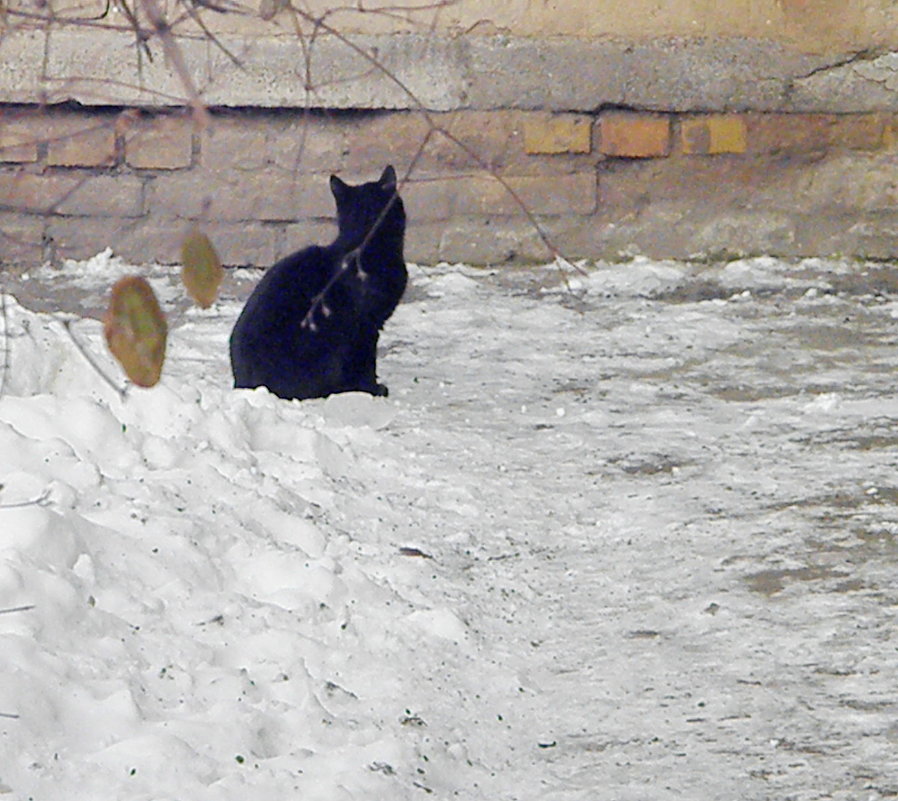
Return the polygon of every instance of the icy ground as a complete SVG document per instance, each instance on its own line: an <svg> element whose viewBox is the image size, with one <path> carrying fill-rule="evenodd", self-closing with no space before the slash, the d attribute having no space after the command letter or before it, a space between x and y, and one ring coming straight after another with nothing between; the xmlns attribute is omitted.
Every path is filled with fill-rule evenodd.
<svg viewBox="0 0 898 801"><path fill-rule="evenodd" d="M8 359L0 405L0 657L0 795L38 801L321 801L435 799L550 801L773 801L823 799L870 801L898 796L898 477L896 473L898 330L895 272L884 266L754 259L710 267L642 261L598 268L565 290L553 270L489 274L464 268L413 270L411 290L381 339L380 376L392 389L388 400L351 395L300 403L230 388L225 341L239 308L233 290L209 313L182 307L169 276L156 272L154 282L174 313L167 373L160 387L119 398L84 360L60 321L6 299ZM45 272L6 286L23 301L78 296L83 308L98 308L111 277L128 268L106 255L67 269L64 282ZM93 320L79 319L71 332L116 377Z"/></svg>

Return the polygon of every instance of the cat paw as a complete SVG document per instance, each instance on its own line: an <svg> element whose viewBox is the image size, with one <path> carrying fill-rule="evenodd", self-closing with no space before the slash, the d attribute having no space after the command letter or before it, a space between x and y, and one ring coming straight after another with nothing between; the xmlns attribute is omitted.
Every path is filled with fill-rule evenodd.
<svg viewBox="0 0 898 801"><path fill-rule="evenodd" d="M373 389L372 395L380 397L386 397L390 394L387 386L383 384L375 384Z"/></svg>

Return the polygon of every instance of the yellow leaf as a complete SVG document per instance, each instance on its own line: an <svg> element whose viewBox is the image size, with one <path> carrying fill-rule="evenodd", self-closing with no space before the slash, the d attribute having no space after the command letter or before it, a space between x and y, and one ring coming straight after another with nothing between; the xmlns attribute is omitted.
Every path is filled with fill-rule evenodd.
<svg viewBox="0 0 898 801"><path fill-rule="evenodd" d="M104 333L110 350L134 384L144 387L153 387L159 380L164 362L167 333L167 324L154 292L146 280L138 276L125 276L112 287L109 307L104 322Z"/></svg>
<svg viewBox="0 0 898 801"><path fill-rule="evenodd" d="M182 280L191 298L203 308L208 308L216 300L223 277L223 271L219 257L208 236L194 227L182 242Z"/></svg>

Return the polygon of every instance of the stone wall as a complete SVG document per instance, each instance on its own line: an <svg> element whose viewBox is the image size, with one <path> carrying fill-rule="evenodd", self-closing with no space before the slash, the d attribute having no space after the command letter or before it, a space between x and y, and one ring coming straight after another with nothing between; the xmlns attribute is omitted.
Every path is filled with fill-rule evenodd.
<svg viewBox="0 0 898 801"><path fill-rule="evenodd" d="M118 0L107 14L100 0L73 0L62 13L27 0L9 0L0 35L0 260L23 264L91 255L108 244L127 259L174 261L185 229L200 222L230 265L264 265L312 240L326 241L334 230L326 176L337 171L351 182L376 175L387 162L409 177L402 191L410 216L408 258L425 264L440 260L497 263L549 260L555 249L569 258L621 258L638 252L657 257L714 258L737 254L898 256L898 4L887 0L649 1L567 0L551 3L457 0L434 12L433 5L390 0L391 13L326 12L330 3L303 4L305 16L274 0L225 14L173 0L154 24L146 21L147 0L136 0L137 40ZM189 112L190 104L207 107L208 117Z"/></svg>

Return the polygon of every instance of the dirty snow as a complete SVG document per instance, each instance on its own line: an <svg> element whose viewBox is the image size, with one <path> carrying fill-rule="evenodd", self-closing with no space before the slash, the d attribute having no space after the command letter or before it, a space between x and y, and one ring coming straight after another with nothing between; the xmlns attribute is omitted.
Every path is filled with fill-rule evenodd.
<svg viewBox="0 0 898 801"><path fill-rule="evenodd" d="M0 411L0 794L39 801L442 799L572 801L694 799L881 799L898 795L898 588L898 480L896 474L898 283L889 266L751 259L711 267L647 261L598 266L564 284L554 269L489 273L465 268L412 269L411 289L382 338L380 376L392 389L387 400L352 394L299 403L230 388L225 341L240 306L232 290L208 313L185 307L165 269L150 275L173 314L169 359L162 385L121 398L86 362L73 338L119 382L93 319L30 311L40 301L78 298L79 308L99 308L107 283L129 268L106 253L55 276L43 270L10 285L4 300L7 350Z"/></svg>

